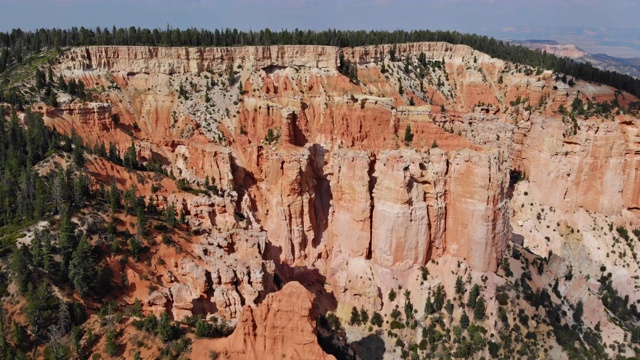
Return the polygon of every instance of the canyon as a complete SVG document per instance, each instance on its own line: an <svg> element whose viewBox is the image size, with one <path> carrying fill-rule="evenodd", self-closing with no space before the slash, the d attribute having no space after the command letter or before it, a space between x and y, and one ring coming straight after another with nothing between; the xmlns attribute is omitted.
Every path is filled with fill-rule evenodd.
<svg viewBox="0 0 640 360"><path fill-rule="evenodd" d="M533 275L534 290L549 288L554 279L567 310L584 300L586 323L607 330L606 345L624 340L626 331L609 318L596 291L602 266L610 273L613 286L631 305L640 301L638 266L633 248L622 251L612 228L640 228L640 119L622 110L638 100L630 94L602 85L578 80L571 87L552 71L527 67L494 58L463 45L433 42L344 48L306 45L214 48L176 48L136 46L90 46L66 49L52 66L54 74L84 83L91 101L60 100L58 108L40 104L46 124L65 134L78 133L88 146L114 144L122 154L133 144L139 162L159 164L171 175L160 180L138 175L93 154L86 164L97 188L98 180L114 179L123 192L133 186L137 195L152 199L157 207L176 206L189 230L174 240L181 248L162 245L152 250L153 267L127 265L124 271L130 284L120 300L129 304L140 298L145 311L159 314L167 310L177 322L195 315L223 319L236 326L229 338L194 341L192 358L207 358L203 348L231 358L334 358L318 345L316 319L331 312L346 325L353 307L389 316L402 302L390 299L390 291L415 307L416 318L427 317L422 304L441 287L452 300L458 276L483 285L489 319L497 319L499 306L496 296L510 282L504 274L505 261L520 276L520 263L510 257L514 248L526 249L526 264L545 261L547 272ZM573 118L561 109L571 109L577 98L583 103L617 103L611 113ZM384 337L384 358L398 358L392 337ZM365 338L364 330L345 325L350 343ZM357 69L357 79L351 79L337 70L344 61ZM498 334L498 320L484 323L489 332ZM550 357L565 358L558 341ZM215 186L216 192L184 191ZM455 309L449 316L459 319L463 310ZM545 332L541 320L531 327ZM535 309L525 306L533 321ZM608 256L612 249L623 255Z"/></svg>

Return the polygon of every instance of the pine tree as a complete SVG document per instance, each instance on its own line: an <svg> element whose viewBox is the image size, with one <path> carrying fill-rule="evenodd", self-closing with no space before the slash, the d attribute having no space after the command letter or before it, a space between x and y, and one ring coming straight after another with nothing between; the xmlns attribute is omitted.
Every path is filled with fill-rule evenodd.
<svg viewBox="0 0 640 360"><path fill-rule="evenodd" d="M81 139L79 142L74 142L73 146L72 155L72 159L75 164L80 168L84 167L85 163L85 161L84 152L83 147Z"/></svg>
<svg viewBox="0 0 640 360"><path fill-rule="evenodd" d="M128 240L129 251L130 249L131 254L135 261L138 261L141 249L141 243L134 237L133 237Z"/></svg>
<svg viewBox="0 0 640 360"><path fill-rule="evenodd" d="M470 320L465 310L463 312L460 319L460 325L462 329L467 329L470 323Z"/></svg>
<svg viewBox="0 0 640 360"><path fill-rule="evenodd" d="M196 322L195 331L195 333L196 337L200 338L204 338L213 337L213 329L210 323L209 324L206 320L200 319Z"/></svg>
<svg viewBox="0 0 640 360"><path fill-rule="evenodd" d="M137 160L137 154L134 142L133 143L133 139L131 145L126 151L124 156L124 160L123 160L125 168L135 170L139 168Z"/></svg>
<svg viewBox="0 0 640 360"><path fill-rule="evenodd" d="M425 313L426 315L430 315L435 313L435 309L431 299L431 295L429 294L427 297L427 299L425 305Z"/></svg>
<svg viewBox="0 0 640 360"><path fill-rule="evenodd" d="M55 315L59 308L59 300L54 295L47 281L41 281L36 289L30 288L27 297L27 302L24 310L27 320L31 326L35 334L39 334L43 332L48 325L52 324Z"/></svg>
<svg viewBox="0 0 640 360"><path fill-rule="evenodd" d="M444 291L442 285L441 285L437 287L436 292L434 299L434 307L436 312L440 312L442 309L444 305L445 296Z"/></svg>
<svg viewBox="0 0 640 360"><path fill-rule="evenodd" d="M80 172L76 177L74 181L74 201L73 206L77 209L84 207L85 203L85 199L91 195L90 193L89 182L87 178Z"/></svg>
<svg viewBox="0 0 640 360"><path fill-rule="evenodd" d="M110 142L109 147L108 156L108 160L116 164L121 165L122 163L118 150L115 144Z"/></svg>
<svg viewBox="0 0 640 360"><path fill-rule="evenodd" d="M119 208L121 203L120 197L120 191L117 187L115 181L113 182L112 182L110 186L109 197L108 202L109 200L110 212L115 213L118 208Z"/></svg>
<svg viewBox="0 0 640 360"><path fill-rule="evenodd" d="M60 220L59 236L58 245L62 259L60 275L63 279L67 279L69 264L73 253L77 246L77 239L75 235L75 225L71 220L70 211L66 205L65 205L61 211Z"/></svg>
<svg viewBox="0 0 640 360"><path fill-rule="evenodd" d="M477 299L480 294L480 290L478 284L474 284L468 296L467 306L471 308L475 308Z"/></svg>
<svg viewBox="0 0 640 360"><path fill-rule="evenodd" d="M165 221L172 228L176 226L176 221L177 223L176 216L176 210L174 205L173 204L169 204L165 209L164 213Z"/></svg>
<svg viewBox="0 0 640 360"><path fill-rule="evenodd" d="M105 335L105 351L108 355L112 357L116 356L119 350L119 345L116 338L116 333L114 329L108 329Z"/></svg>
<svg viewBox="0 0 640 360"><path fill-rule="evenodd" d="M96 276L96 264L92 252L92 247L87 241L85 236L83 236L73 254L69 264L69 279L81 297L86 297L91 294L95 283L94 281Z"/></svg>
<svg viewBox="0 0 640 360"><path fill-rule="evenodd" d="M43 218L46 212L47 208L47 202L50 198L50 195L48 193L48 188L44 181L41 177L37 177L35 184L35 198L33 206L33 217L38 220Z"/></svg>
<svg viewBox="0 0 640 360"><path fill-rule="evenodd" d="M584 313L584 308L583 303L581 300L577 302L576 307L574 311L572 316L575 323L578 324L582 322L582 317Z"/></svg>
<svg viewBox="0 0 640 360"><path fill-rule="evenodd" d="M175 337L175 329L171 323L171 320L167 312L163 312L158 322L157 332L158 336L163 342L167 342L171 340Z"/></svg>
<svg viewBox="0 0 640 360"><path fill-rule="evenodd" d="M27 331L26 331L25 327L18 323L14 319L12 322L12 335L14 343L15 345L20 347L25 345L27 343L28 339Z"/></svg>
<svg viewBox="0 0 640 360"><path fill-rule="evenodd" d="M42 256L42 242L40 234L41 232L37 229L33 232L33 237L31 243L31 247L32 261L34 265L39 267L42 266L43 261Z"/></svg>
<svg viewBox="0 0 640 360"><path fill-rule="evenodd" d="M39 69L36 69L35 76L35 85L37 90L41 90L45 87L46 83L46 80L45 73Z"/></svg>
<svg viewBox="0 0 640 360"><path fill-rule="evenodd" d="M8 330L5 325L5 311L3 306L0 306L0 358L5 359L9 359L9 354L14 352L9 343L7 338Z"/></svg>
<svg viewBox="0 0 640 360"><path fill-rule="evenodd" d="M464 283L461 276L458 276L456 280L455 286L455 290L456 294L462 295L464 294L466 290L465 289Z"/></svg>
<svg viewBox="0 0 640 360"><path fill-rule="evenodd" d="M351 316L349 322L349 324L353 326L357 326L361 324L360 314L355 306L353 306L351 312Z"/></svg>
<svg viewBox="0 0 640 360"><path fill-rule="evenodd" d="M52 251L51 234L48 232L43 232L41 236L42 238L42 249L41 253L42 263L42 267L45 272L50 272L53 270L54 262L52 255Z"/></svg>
<svg viewBox="0 0 640 360"><path fill-rule="evenodd" d="M483 320L485 316L486 306L486 305L485 301L483 297L479 297L475 305L474 310L474 319L479 320Z"/></svg>
<svg viewBox="0 0 640 360"><path fill-rule="evenodd" d="M405 129L404 138L404 139L406 143L411 143L414 137L410 124L409 123Z"/></svg>
<svg viewBox="0 0 640 360"><path fill-rule="evenodd" d="M62 76L63 75L58 75L57 84L57 86L58 90L65 91L66 91L67 87L67 84Z"/></svg>
<svg viewBox="0 0 640 360"><path fill-rule="evenodd" d="M12 254L11 267L13 277L16 284L20 293L24 294L28 291L28 287L30 283L31 274L30 263L30 255L29 250L27 246L23 245L16 248Z"/></svg>
<svg viewBox="0 0 640 360"><path fill-rule="evenodd" d="M363 306L360 311L360 317L361 323L366 325L369 320L369 316L365 308Z"/></svg>
<svg viewBox="0 0 640 360"><path fill-rule="evenodd" d="M69 198L69 189L66 177L63 170L60 166L56 166L56 174L55 178L53 182L52 191L52 199L56 210L61 213L64 206L68 204Z"/></svg>

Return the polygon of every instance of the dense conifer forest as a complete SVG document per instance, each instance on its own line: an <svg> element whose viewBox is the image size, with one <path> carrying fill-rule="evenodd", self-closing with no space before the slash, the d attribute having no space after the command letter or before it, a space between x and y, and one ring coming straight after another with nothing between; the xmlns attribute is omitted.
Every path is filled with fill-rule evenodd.
<svg viewBox="0 0 640 360"><path fill-rule="evenodd" d="M318 31L297 29L293 30L272 31L268 29L257 31L240 31L236 29L210 30L193 28L182 30L168 27L164 29L120 28L101 28L91 29L74 27L66 30L58 29L39 29L33 32L27 32L17 29L0 34L0 73L4 72L12 63L22 63L31 54L37 53L45 49L58 49L71 46L104 45L188 46L241 46L306 44L345 47L413 42L438 41L467 45L490 56L539 68L549 69L584 80L609 85L640 97L640 80L616 72L600 70L588 63L578 63L567 57L561 58L551 54L534 51L518 45L514 45L485 36L473 34L466 34L455 31L440 31L420 30L370 31L330 30Z"/></svg>
<svg viewBox="0 0 640 360"><path fill-rule="evenodd" d="M45 125L42 114L26 108L21 119L15 109L2 105L0 109L0 224L0 259L7 258L11 276L0 270L0 298L9 294L8 284L13 280L18 294L26 300L23 310L25 322L8 321L7 303L0 304L0 359L27 359L36 347L45 345L44 356L48 359L88 358L97 340L96 335L80 327L87 320L87 312L98 311L105 326L117 307L113 300L105 304L105 297L112 300L114 288L126 287L128 283L126 276L115 279L105 260L108 255L120 254L121 267L129 261L143 261L149 248L144 241L152 221L164 229L171 229L178 224L176 209L171 205L159 212L152 200L137 196L137 189L133 187L120 191L114 182L100 183L99 188L91 189L92 178L85 166L87 154L93 154L133 171L153 171L156 176L166 176L160 168L146 167L137 163L134 147L127 149L122 159L113 144L97 144L92 148L87 147L75 132L63 135ZM165 312L154 327L146 326L145 331L173 341L183 335L171 322ZM135 234L117 231L117 214L135 215L137 230ZM107 333L106 351L114 356L119 348L116 335ZM68 294L76 293L84 301L65 301L53 291L54 287ZM87 213L88 209L111 214L109 223ZM218 336L227 332L226 328L215 327L208 336ZM139 300L131 310L132 316L142 317ZM28 240L25 229L37 226ZM73 345L61 341L70 334ZM178 350L168 347L166 351L169 355ZM42 87L53 86L46 80Z"/></svg>

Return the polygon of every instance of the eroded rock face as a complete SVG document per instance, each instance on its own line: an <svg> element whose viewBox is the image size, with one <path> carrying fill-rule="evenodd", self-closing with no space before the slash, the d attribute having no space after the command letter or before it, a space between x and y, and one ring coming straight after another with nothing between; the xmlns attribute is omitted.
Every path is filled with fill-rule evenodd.
<svg viewBox="0 0 640 360"><path fill-rule="evenodd" d="M310 254L315 227L314 202L314 182L309 162L310 154L307 149L284 149L269 153L263 166L264 186L265 192L270 194L266 199L265 221L263 223L268 232L270 241L273 245L274 252L279 253L279 257L283 263L292 264L297 260L304 259Z"/></svg>
<svg viewBox="0 0 640 360"><path fill-rule="evenodd" d="M363 151L352 151L338 150L332 153L328 171L329 183L331 194L331 206L327 239L330 247L335 249L340 248L344 254L350 258L364 257L369 256L371 236L371 210L372 206L371 191L371 170L372 160L369 154Z"/></svg>
<svg viewBox="0 0 640 360"><path fill-rule="evenodd" d="M509 205L506 192L509 181L509 174L506 164L505 154L498 150L482 154L465 150L453 154L451 161L451 183L449 187L449 194L447 212L447 251L457 257L465 259L474 268L481 271L494 271L497 267L500 257L496 256L503 253L505 247L511 236L508 214Z"/></svg>
<svg viewBox="0 0 640 360"><path fill-rule="evenodd" d="M323 352L318 344L315 332L314 295L297 282L289 282L279 291L268 295L261 304L254 308L249 306L245 306L234 333L227 338L213 341L209 346L225 356L232 359L330 359L336 358ZM200 344L194 343L195 348Z"/></svg>
<svg viewBox="0 0 640 360"><path fill-rule="evenodd" d="M64 61L75 64L73 70L85 70L106 69L116 72L157 73L169 75L187 73L197 73L208 70L224 70L224 62L233 62L244 63L248 66L260 68L274 65L283 66L302 66L324 68L336 68L338 59L337 48L324 46L299 46L288 45L284 46L240 47L223 48L219 47L197 48L162 47L130 46L92 46L81 48L75 48L65 53L62 57Z"/></svg>
<svg viewBox="0 0 640 360"><path fill-rule="evenodd" d="M405 272L446 255L465 261L476 271L494 271L511 234L508 219L509 168L522 169L546 202L566 211L580 207L609 214L640 207L640 191L637 184L637 127L632 119L616 123L580 123L579 134L567 138L567 124L549 115L576 96L548 71L532 77L513 70L509 64L463 46L437 43L397 44L397 58L424 56L437 64L421 83L404 73L390 78L381 72L379 62L387 61L391 45L342 49L346 59L358 63L359 82L353 82L336 71L339 49L331 47L291 46L214 48L94 47L73 49L63 54L57 73L82 80L88 88L109 87L95 105L64 104L61 110L48 112L46 119L68 133L73 129L90 135L90 141L114 142L121 153L130 146L133 133L136 150L142 162L152 159L193 188L201 188L207 179L220 190L218 195L197 195L171 190L152 196L161 208L170 203L185 213L185 221L198 233L204 234L194 248L203 261L177 262L164 293L177 318L202 307L234 319L242 307L258 300L270 289L274 265L317 269L339 301L380 309L380 271ZM577 86L586 97L612 101L616 94L605 86ZM539 116L522 107L508 105L524 94L541 108ZM221 73L231 64L237 70L236 85L220 85L225 79L206 70ZM238 251L239 244L255 244L245 253ZM142 194L149 194L151 186L139 183ZM410 129L414 140L404 141L406 129ZM188 97L177 94L186 87ZM270 132L281 138L267 139ZM98 164L108 173L108 164ZM162 306L158 296L152 302Z"/></svg>
<svg viewBox="0 0 640 360"><path fill-rule="evenodd" d="M638 193L637 173L638 155L637 124L630 118L622 118L617 122L597 120L578 121L579 128L574 135L567 136L565 129L566 125L558 118L532 117L531 127L522 145L522 169L527 175L541 202L563 211L571 212L581 207L588 210L608 215L617 215L624 209L635 209L640 203Z"/></svg>

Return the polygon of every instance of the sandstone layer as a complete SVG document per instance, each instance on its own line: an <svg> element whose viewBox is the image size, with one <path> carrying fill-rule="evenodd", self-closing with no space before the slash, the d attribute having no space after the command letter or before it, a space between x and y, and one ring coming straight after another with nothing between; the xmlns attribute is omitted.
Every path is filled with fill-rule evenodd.
<svg viewBox="0 0 640 360"><path fill-rule="evenodd" d="M204 354L203 348L213 349L224 357L231 359L309 359L326 360L336 358L326 354L317 343L315 332L314 295L297 282L289 282L279 291L267 296L261 304L254 308L248 306L244 308L234 333L225 339L195 342L194 347L200 349L199 353L192 358L208 359L208 354Z"/></svg>

